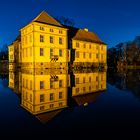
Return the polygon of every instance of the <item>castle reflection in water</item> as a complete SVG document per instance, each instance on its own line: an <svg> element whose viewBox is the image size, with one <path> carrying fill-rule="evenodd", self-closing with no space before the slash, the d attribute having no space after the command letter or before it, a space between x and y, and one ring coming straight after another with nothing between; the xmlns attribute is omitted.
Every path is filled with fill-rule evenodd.
<svg viewBox="0 0 140 140"><path fill-rule="evenodd" d="M76 70L70 71L63 69L44 69L21 69L17 71L16 72L12 71L9 72L9 87L14 90L14 91L20 98L21 102L21 106L29 112L37 117L40 121L45 122L46 122L51 119L58 114L64 109L68 107L75 106L88 106L88 104L94 102L99 95L105 90L106 90L106 71L102 70L103 71L95 70Z"/></svg>

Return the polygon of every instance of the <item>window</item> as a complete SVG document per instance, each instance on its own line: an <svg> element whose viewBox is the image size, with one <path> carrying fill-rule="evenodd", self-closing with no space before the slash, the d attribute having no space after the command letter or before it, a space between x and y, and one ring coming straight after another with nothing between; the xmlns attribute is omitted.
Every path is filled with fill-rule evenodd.
<svg viewBox="0 0 140 140"><path fill-rule="evenodd" d="M50 108L53 108L54 106L54 104L50 104Z"/></svg>
<svg viewBox="0 0 140 140"><path fill-rule="evenodd" d="M32 80L30 80L30 90L32 90Z"/></svg>
<svg viewBox="0 0 140 140"><path fill-rule="evenodd" d="M89 46L89 49L91 49L91 43Z"/></svg>
<svg viewBox="0 0 140 140"><path fill-rule="evenodd" d="M40 110L44 110L46 108L44 106L40 106Z"/></svg>
<svg viewBox="0 0 140 140"><path fill-rule="evenodd" d="M32 42L32 35L30 35L30 42Z"/></svg>
<svg viewBox="0 0 140 140"><path fill-rule="evenodd" d="M83 77L83 83L85 83L85 77Z"/></svg>
<svg viewBox="0 0 140 140"><path fill-rule="evenodd" d="M28 90L28 80L26 78L26 87Z"/></svg>
<svg viewBox="0 0 140 140"><path fill-rule="evenodd" d="M30 48L30 56L32 56L32 48Z"/></svg>
<svg viewBox="0 0 140 140"><path fill-rule="evenodd" d="M76 47L79 48L79 44L80 43L76 42Z"/></svg>
<svg viewBox="0 0 140 140"><path fill-rule="evenodd" d="M79 88L76 88L76 92L78 95L79 91Z"/></svg>
<svg viewBox="0 0 140 140"><path fill-rule="evenodd" d="M50 49L50 58L52 58L53 54L53 49Z"/></svg>
<svg viewBox="0 0 140 140"><path fill-rule="evenodd" d="M40 35L40 42L44 42L44 36L42 35Z"/></svg>
<svg viewBox="0 0 140 140"><path fill-rule="evenodd" d="M62 99L63 95L62 97L62 92L59 92L59 99Z"/></svg>
<svg viewBox="0 0 140 140"><path fill-rule="evenodd" d="M32 102L32 94L30 94L30 102Z"/></svg>
<svg viewBox="0 0 140 140"><path fill-rule="evenodd" d="M61 88L63 85L63 81L61 79L59 82L59 87Z"/></svg>
<svg viewBox="0 0 140 140"><path fill-rule="evenodd" d="M43 89L44 87L44 81L40 81L40 89Z"/></svg>
<svg viewBox="0 0 140 140"><path fill-rule="evenodd" d="M54 32L54 30L52 29L50 29L50 32Z"/></svg>
<svg viewBox="0 0 140 140"><path fill-rule="evenodd" d="M83 58L87 57L86 56L86 53L84 51L83 53Z"/></svg>
<svg viewBox="0 0 140 140"><path fill-rule="evenodd" d="M44 27L40 27L40 30L44 31Z"/></svg>
<svg viewBox="0 0 140 140"><path fill-rule="evenodd" d="M80 52L76 51L76 58L79 58L79 53Z"/></svg>
<svg viewBox="0 0 140 140"><path fill-rule="evenodd" d="M54 43L54 39L53 36L50 36L50 43Z"/></svg>
<svg viewBox="0 0 140 140"><path fill-rule="evenodd" d="M53 81L50 80L50 88L54 88L54 84Z"/></svg>
<svg viewBox="0 0 140 140"><path fill-rule="evenodd" d="M89 77L89 82L91 82L91 77Z"/></svg>
<svg viewBox="0 0 140 140"><path fill-rule="evenodd" d="M25 82L23 77L23 88L24 86L25 88L25 83L24 82Z"/></svg>
<svg viewBox="0 0 140 140"><path fill-rule="evenodd" d="M102 53L101 58L103 61L103 55Z"/></svg>
<svg viewBox="0 0 140 140"><path fill-rule="evenodd" d="M63 41L61 37L59 37L59 44L63 44Z"/></svg>
<svg viewBox="0 0 140 140"><path fill-rule="evenodd" d="M103 50L103 46L101 46L101 50Z"/></svg>
<svg viewBox="0 0 140 140"><path fill-rule="evenodd" d="M54 100L54 94L52 92L50 95L50 101Z"/></svg>
<svg viewBox="0 0 140 140"><path fill-rule="evenodd" d="M99 79L97 75L96 77L96 81L100 80Z"/></svg>
<svg viewBox="0 0 140 140"><path fill-rule="evenodd" d="M61 101L59 104L59 107L62 107L63 105L63 103Z"/></svg>
<svg viewBox="0 0 140 140"><path fill-rule="evenodd" d="M96 59L100 58L99 57L99 54L96 54Z"/></svg>
<svg viewBox="0 0 140 140"><path fill-rule="evenodd" d="M86 48L86 44L83 44L83 47Z"/></svg>
<svg viewBox="0 0 140 140"><path fill-rule="evenodd" d="M89 57L90 59L92 55L90 54L92 53L89 53Z"/></svg>
<svg viewBox="0 0 140 140"><path fill-rule="evenodd" d="M25 43L26 45L28 40L27 39L27 35L25 38Z"/></svg>
<svg viewBox="0 0 140 140"><path fill-rule="evenodd" d="M98 50L99 46L96 46L96 50Z"/></svg>
<svg viewBox="0 0 140 140"><path fill-rule="evenodd" d="M40 56L44 56L44 49L42 48L40 48Z"/></svg>
<svg viewBox="0 0 140 140"><path fill-rule="evenodd" d="M76 78L76 84L79 84L79 78Z"/></svg>
<svg viewBox="0 0 140 140"><path fill-rule="evenodd" d="M83 87L83 92L87 91L86 90L86 87Z"/></svg>
<svg viewBox="0 0 140 140"><path fill-rule="evenodd" d="M60 49L59 52L59 56L62 57L63 55L63 50Z"/></svg>
<svg viewBox="0 0 140 140"><path fill-rule="evenodd" d="M58 33L63 34L63 31L61 30L58 31L60 32Z"/></svg>
<svg viewBox="0 0 140 140"><path fill-rule="evenodd" d="M28 57L28 48L26 48L26 57Z"/></svg>
<svg viewBox="0 0 140 140"><path fill-rule="evenodd" d="M89 86L89 91L91 91L91 86Z"/></svg>
<svg viewBox="0 0 140 140"><path fill-rule="evenodd" d="M44 102L44 94L41 94L40 97L40 102Z"/></svg>

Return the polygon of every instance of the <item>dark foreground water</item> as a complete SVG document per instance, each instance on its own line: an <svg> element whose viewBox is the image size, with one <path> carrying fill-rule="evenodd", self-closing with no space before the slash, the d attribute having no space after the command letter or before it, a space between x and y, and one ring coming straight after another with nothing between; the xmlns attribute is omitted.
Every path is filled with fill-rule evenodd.
<svg viewBox="0 0 140 140"><path fill-rule="evenodd" d="M82 93L82 95L78 95L74 96L74 89L79 83L74 81L78 74L80 78L84 73L86 77L90 73L97 74L99 72L74 72L68 76L71 78L68 80L70 84L67 91L67 106L62 109L58 109L44 113L33 115L31 111L22 106L23 102L22 91L19 87L24 87L19 79L20 76L29 78L32 74L34 79L36 74L22 73L10 73L10 75L1 75L0 80L0 134L6 136L10 137L14 136L19 139L23 137L27 138L28 136L33 137L41 137L45 136L46 139L50 139L54 138L59 139L73 139L77 138L94 139L104 138L119 139L127 139L129 138L134 139L139 136L140 126L140 71L114 72L110 71L107 73L106 82L106 90L94 92L87 94ZM96 80L99 80L99 84L103 79L97 78ZM18 81L13 81L17 79L14 77L17 77ZM91 82L91 85L94 85L94 82ZM104 76L106 74L101 72ZM84 85L82 82L80 86ZM12 76L12 80L10 79ZM87 85L88 84L84 82Z"/></svg>

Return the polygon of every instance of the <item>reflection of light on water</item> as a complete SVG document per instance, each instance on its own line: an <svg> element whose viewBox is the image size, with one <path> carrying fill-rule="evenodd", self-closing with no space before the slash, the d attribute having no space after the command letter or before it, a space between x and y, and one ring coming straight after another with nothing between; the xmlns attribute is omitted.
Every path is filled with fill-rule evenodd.
<svg viewBox="0 0 140 140"><path fill-rule="evenodd" d="M87 102L85 103L84 104L85 107L89 105L88 104Z"/></svg>
<svg viewBox="0 0 140 140"><path fill-rule="evenodd" d="M53 70L49 69L45 70L41 69L22 69L21 71L13 72L9 72L9 87L13 89L19 96L21 100L21 106L34 115L42 122L46 122L50 120L64 109L68 107L82 106L87 107L88 107L90 103L94 102L97 98L102 92L102 91L106 90L106 72L104 71L97 71L99 70L94 71L87 69L89 70L77 71L72 71L68 72L67 70L63 69L58 69Z"/></svg>

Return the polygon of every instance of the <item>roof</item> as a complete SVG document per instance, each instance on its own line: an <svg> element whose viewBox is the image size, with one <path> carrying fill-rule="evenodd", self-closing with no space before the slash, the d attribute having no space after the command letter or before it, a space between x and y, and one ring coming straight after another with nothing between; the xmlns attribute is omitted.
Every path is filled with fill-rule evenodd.
<svg viewBox="0 0 140 140"><path fill-rule="evenodd" d="M74 99L79 106L86 104L84 103L88 103L88 104L96 101L96 100L101 94L101 92L96 92L94 93L82 94L78 96L73 96Z"/></svg>
<svg viewBox="0 0 140 140"><path fill-rule="evenodd" d="M58 26L63 27L59 22L54 19L54 18L44 11L42 11L35 19L34 18L32 22L37 22L46 24Z"/></svg>
<svg viewBox="0 0 140 140"><path fill-rule="evenodd" d="M69 29L68 34L69 34L69 38L71 39L83 41L92 42L94 43L105 44L102 40L100 40L98 36L96 36L98 35L93 32L90 32L83 29L75 28L76 27L64 26L67 27Z"/></svg>

